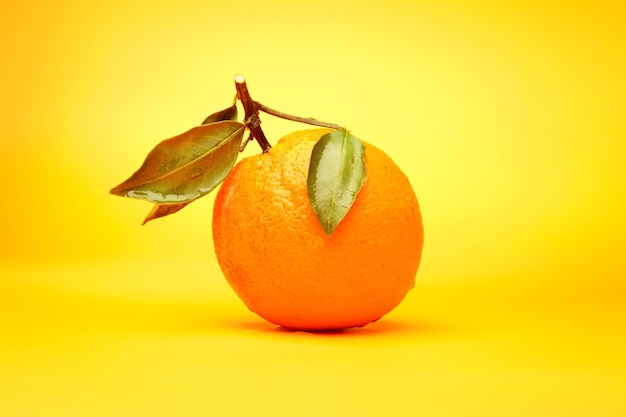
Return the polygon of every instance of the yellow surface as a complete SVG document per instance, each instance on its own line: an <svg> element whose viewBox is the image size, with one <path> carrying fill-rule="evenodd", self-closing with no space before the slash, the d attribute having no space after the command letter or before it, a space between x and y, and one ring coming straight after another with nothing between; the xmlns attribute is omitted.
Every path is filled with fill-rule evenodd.
<svg viewBox="0 0 626 417"><path fill-rule="evenodd" d="M390 1L377 3L333 1L155 2L59 2L26 1L4 6L0 14L2 147L0 173L4 201L0 210L0 416L390 415L425 416L626 416L626 290L624 197L626 174L626 11L620 2L534 2ZM109 196L106 191L131 174L155 142L182 132L233 100L233 74L245 73L253 98L279 110L344 124L357 135L385 150L408 174L422 205L427 242L416 287L399 308L374 325L340 334L293 333L274 328L247 311L224 282L212 252L210 229L211 195L173 216L139 227L150 205ZM302 126L265 116L263 125L271 141Z"/></svg>

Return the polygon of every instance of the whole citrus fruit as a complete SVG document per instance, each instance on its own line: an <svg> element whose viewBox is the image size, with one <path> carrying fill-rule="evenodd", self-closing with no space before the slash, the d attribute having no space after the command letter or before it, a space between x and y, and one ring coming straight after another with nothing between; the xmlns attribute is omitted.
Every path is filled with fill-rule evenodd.
<svg viewBox="0 0 626 417"><path fill-rule="evenodd" d="M331 235L326 234L314 213L307 194L307 177L312 148L327 129L313 129L295 132L284 137L266 153L244 159L235 166L222 185L216 197L213 216L213 235L217 259L228 282L249 309L271 322L287 328L312 331L359 327L378 319L398 305L412 287L420 261L423 243L423 227L418 202L407 178L387 155L377 148L365 142L365 178L361 189L347 215Z"/></svg>

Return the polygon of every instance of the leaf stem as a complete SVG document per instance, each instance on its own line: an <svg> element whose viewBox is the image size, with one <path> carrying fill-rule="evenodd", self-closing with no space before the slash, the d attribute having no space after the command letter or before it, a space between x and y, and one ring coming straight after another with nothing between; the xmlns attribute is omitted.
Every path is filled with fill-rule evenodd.
<svg viewBox="0 0 626 417"><path fill-rule="evenodd" d="M320 121L316 119L312 118L306 118L292 115L281 112L270 108L262 104L257 102L257 109L265 113L284 119L307 124L334 129L344 129L343 127L336 124Z"/></svg>
<svg viewBox="0 0 626 417"><path fill-rule="evenodd" d="M261 121L259 117L259 106L257 102L253 101L249 93L244 76L240 74L235 76L235 84L238 98L241 101L244 108L245 116L245 123L251 134L261 147L263 154L269 151L271 147L260 125Z"/></svg>
<svg viewBox="0 0 626 417"><path fill-rule="evenodd" d="M296 122L339 130L345 130L345 128L339 125L322 121L312 118L308 118L292 115L276 110L270 108L252 99L248 90L245 78L242 74L235 75L235 82L237 94L236 96L241 102L244 108L245 114L245 123L250 132L251 136L258 142L262 149L263 153L268 152L271 146L260 126L261 122L259 115L259 111L284 119Z"/></svg>

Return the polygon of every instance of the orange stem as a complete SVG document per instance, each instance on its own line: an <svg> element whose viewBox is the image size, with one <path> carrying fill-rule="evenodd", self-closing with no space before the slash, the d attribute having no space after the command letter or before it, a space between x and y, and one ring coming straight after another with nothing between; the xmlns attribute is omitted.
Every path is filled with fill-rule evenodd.
<svg viewBox="0 0 626 417"><path fill-rule="evenodd" d="M237 96L242 103L245 114L245 123L253 138L257 141L261 148L263 153L268 152L271 146L260 126L261 122L259 115L259 105L251 97L248 90L244 76L239 74L235 76L235 87L236 85Z"/></svg>

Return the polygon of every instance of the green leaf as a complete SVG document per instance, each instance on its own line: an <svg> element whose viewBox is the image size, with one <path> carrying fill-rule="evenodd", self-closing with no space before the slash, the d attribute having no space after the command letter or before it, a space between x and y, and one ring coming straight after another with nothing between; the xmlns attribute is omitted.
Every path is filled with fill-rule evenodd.
<svg viewBox="0 0 626 417"><path fill-rule="evenodd" d="M176 213L186 206L191 202L184 202L186 203L172 204L163 204L155 203L153 207L144 220L142 224L143 225L155 219L167 216ZM237 121L237 108L235 104L230 107L209 115L202 123L203 125L226 120Z"/></svg>
<svg viewBox="0 0 626 417"><path fill-rule="evenodd" d="M173 214L179 211L183 208L187 206L190 202L184 202L186 203L172 204L161 204L155 203L153 207L146 217L142 223L143 226L150 221L159 218L164 217L168 215Z"/></svg>
<svg viewBox="0 0 626 417"><path fill-rule="evenodd" d="M182 134L161 142L149 153L141 167L128 179L110 191L114 195L147 200L159 204L178 204L192 201L209 193L223 181L232 168L237 158L245 129L242 123L227 121L221 121L195 127Z"/></svg>
<svg viewBox="0 0 626 417"><path fill-rule="evenodd" d="M231 107L221 110L210 115L201 123L204 125L220 121L224 121L228 120L233 121L237 121L238 112L235 103Z"/></svg>
<svg viewBox="0 0 626 417"><path fill-rule="evenodd" d="M308 196L313 209L325 232L330 236L349 211L356 198L365 177L364 146L360 140L344 129L339 129L322 136L313 148L307 180Z"/></svg>

